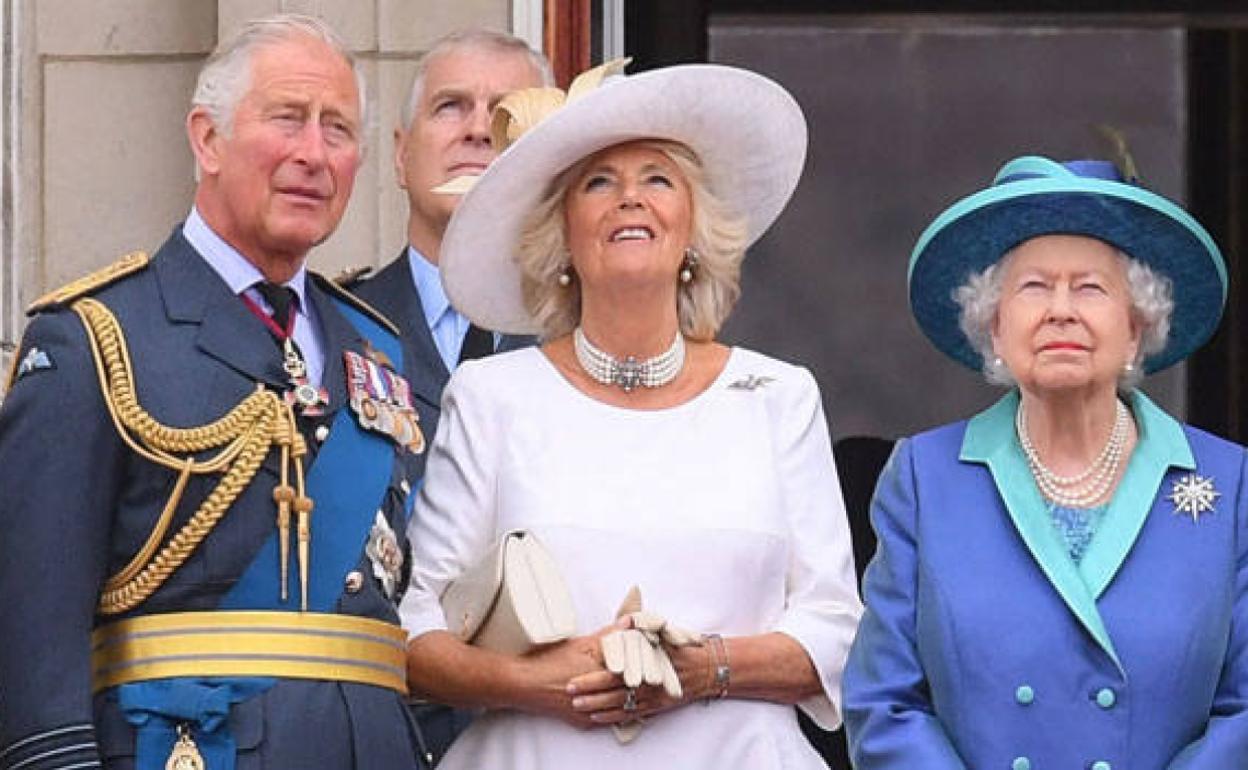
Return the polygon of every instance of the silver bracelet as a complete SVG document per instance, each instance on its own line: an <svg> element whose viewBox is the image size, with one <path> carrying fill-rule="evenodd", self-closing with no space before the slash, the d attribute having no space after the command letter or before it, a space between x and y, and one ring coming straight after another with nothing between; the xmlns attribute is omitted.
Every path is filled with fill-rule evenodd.
<svg viewBox="0 0 1248 770"><path fill-rule="evenodd" d="M731 670L727 647L721 635L716 633L703 635L703 642L708 645L712 659L713 673L713 684L719 691L713 696L708 696L704 702L709 705L711 699L722 699L727 697L731 678Z"/></svg>

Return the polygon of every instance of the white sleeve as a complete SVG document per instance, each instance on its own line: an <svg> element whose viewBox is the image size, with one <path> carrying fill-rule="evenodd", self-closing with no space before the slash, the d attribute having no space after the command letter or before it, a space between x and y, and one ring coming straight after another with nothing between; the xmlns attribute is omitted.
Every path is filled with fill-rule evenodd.
<svg viewBox="0 0 1248 770"><path fill-rule="evenodd" d="M776 629L794 638L807 652L823 685L823 693L800 702L799 706L820 726L831 731L841 724L841 680L848 652L862 612L853 563L852 542L818 387L810 372L801 368L799 386L785 389L773 415L777 471L781 480L782 509L787 521L791 551L786 586L786 608Z"/></svg>
<svg viewBox="0 0 1248 770"><path fill-rule="evenodd" d="M410 639L432 630L445 630L447 626L439 599L447 584L481 558L492 544L495 532L499 420L492 418L497 405L492 396L489 379L480 376L481 370L470 362L458 367L443 394L441 415L416 505L407 530L412 555L411 582L398 611Z"/></svg>

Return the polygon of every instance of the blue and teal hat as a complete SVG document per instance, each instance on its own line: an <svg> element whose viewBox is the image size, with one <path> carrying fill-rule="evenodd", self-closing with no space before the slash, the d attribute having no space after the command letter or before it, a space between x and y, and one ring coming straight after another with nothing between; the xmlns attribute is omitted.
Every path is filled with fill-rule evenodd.
<svg viewBox="0 0 1248 770"><path fill-rule="evenodd" d="M1052 234L1083 235L1103 240L1172 280L1175 306L1167 345L1142 363L1148 374L1177 363L1207 341L1217 327L1227 296L1227 273L1221 253L1206 230L1179 206L1131 181L1124 181L1114 164L1106 161L1075 161L1062 164L1043 157L1029 156L1012 160L1001 168L990 187L959 201L938 216L922 234L911 256L908 277L910 303L917 322L938 349L970 368L980 371L983 361L959 328L959 308L952 295L969 277L999 260L1006 252L1030 238Z"/></svg>

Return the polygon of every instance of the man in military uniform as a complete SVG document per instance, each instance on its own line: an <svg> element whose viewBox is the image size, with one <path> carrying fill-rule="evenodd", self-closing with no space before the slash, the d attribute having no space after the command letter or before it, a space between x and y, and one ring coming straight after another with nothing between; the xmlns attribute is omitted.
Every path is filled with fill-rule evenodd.
<svg viewBox="0 0 1248 770"><path fill-rule="evenodd" d="M548 61L522 40L504 33L479 29L454 32L437 40L419 62L401 126L395 128L395 169L399 185L406 193L409 204L407 244L395 260L370 279L348 287L398 325L404 338L407 380L411 383L422 430L432 439L438 422L441 396L452 370L461 361L531 344L533 338L498 335L474 326L450 304L439 278L438 261L442 237L460 196L437 192L433 189L457 177L481 173L497 154L490 137L491 109L511 90L554 84ZM469 720L469 713L434 704L418 703L414 709L429 750L428 760L435 763ZM424 455L412 455L411 476L422 476Z"/></svg>
<svg viewBox="0 0 1248 770"><path fill-rule="evenodd" d="M199 171L193 210L152 259L138 252L35 303L0 416L0 579L6 599L0 629L0 768L28 770L55 768L414 768L418 765L415 729L404 707L405 638L395 609L406 582L407 455L423 446L395 332L385 319L304 268L305 255L334 231L347 204L358 165L365 104L356 66L337 36L316 18L285 15L249 23L204 64L186 126Z"/></svg>

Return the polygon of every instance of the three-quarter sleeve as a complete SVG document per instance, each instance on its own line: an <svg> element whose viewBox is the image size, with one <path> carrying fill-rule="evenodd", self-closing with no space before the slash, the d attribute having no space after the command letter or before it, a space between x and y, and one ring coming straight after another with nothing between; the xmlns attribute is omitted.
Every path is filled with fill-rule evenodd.
<svg viewBox="0 0 1248 770"><path fill-rule="evenodd" d="M850 654L844 678L846 724L854 765L875 770L922 768L926 770L966 770L934 712L923 665L918 652L915 626L918 562L915 528L919 505L915 489L911 441L900 441L881 475L871 506L871 520L878 539L877 551L863 579L866 609Z"/></svg>
<svg viewBox="0 0 1248 770"><path fill-rule="evenodd" d="M484 392L475 365L470 362L458 367L443 394L442 414L426 467L425 476L407 532L412 554L411 584L400 605L401 622L411 639L432 630L445 630L447 626L439 599L447 584L482 557L495 539L498 431L501 422L487 413L493 403Z"/></svg>
<svg viewBox="0 0 1248 770"><path fill-rule="evenodd" d="M800 376L795 386L786 390L785 408L776 417L775 456L791 546L786 585L786 607L776 629L794 638L805 650L819 675L823 692L798 704L823 729L834 730L841 724L841 680L846 659L862 610L857 591L850 533L818 386L809 371L795 367Z"/></svg>

